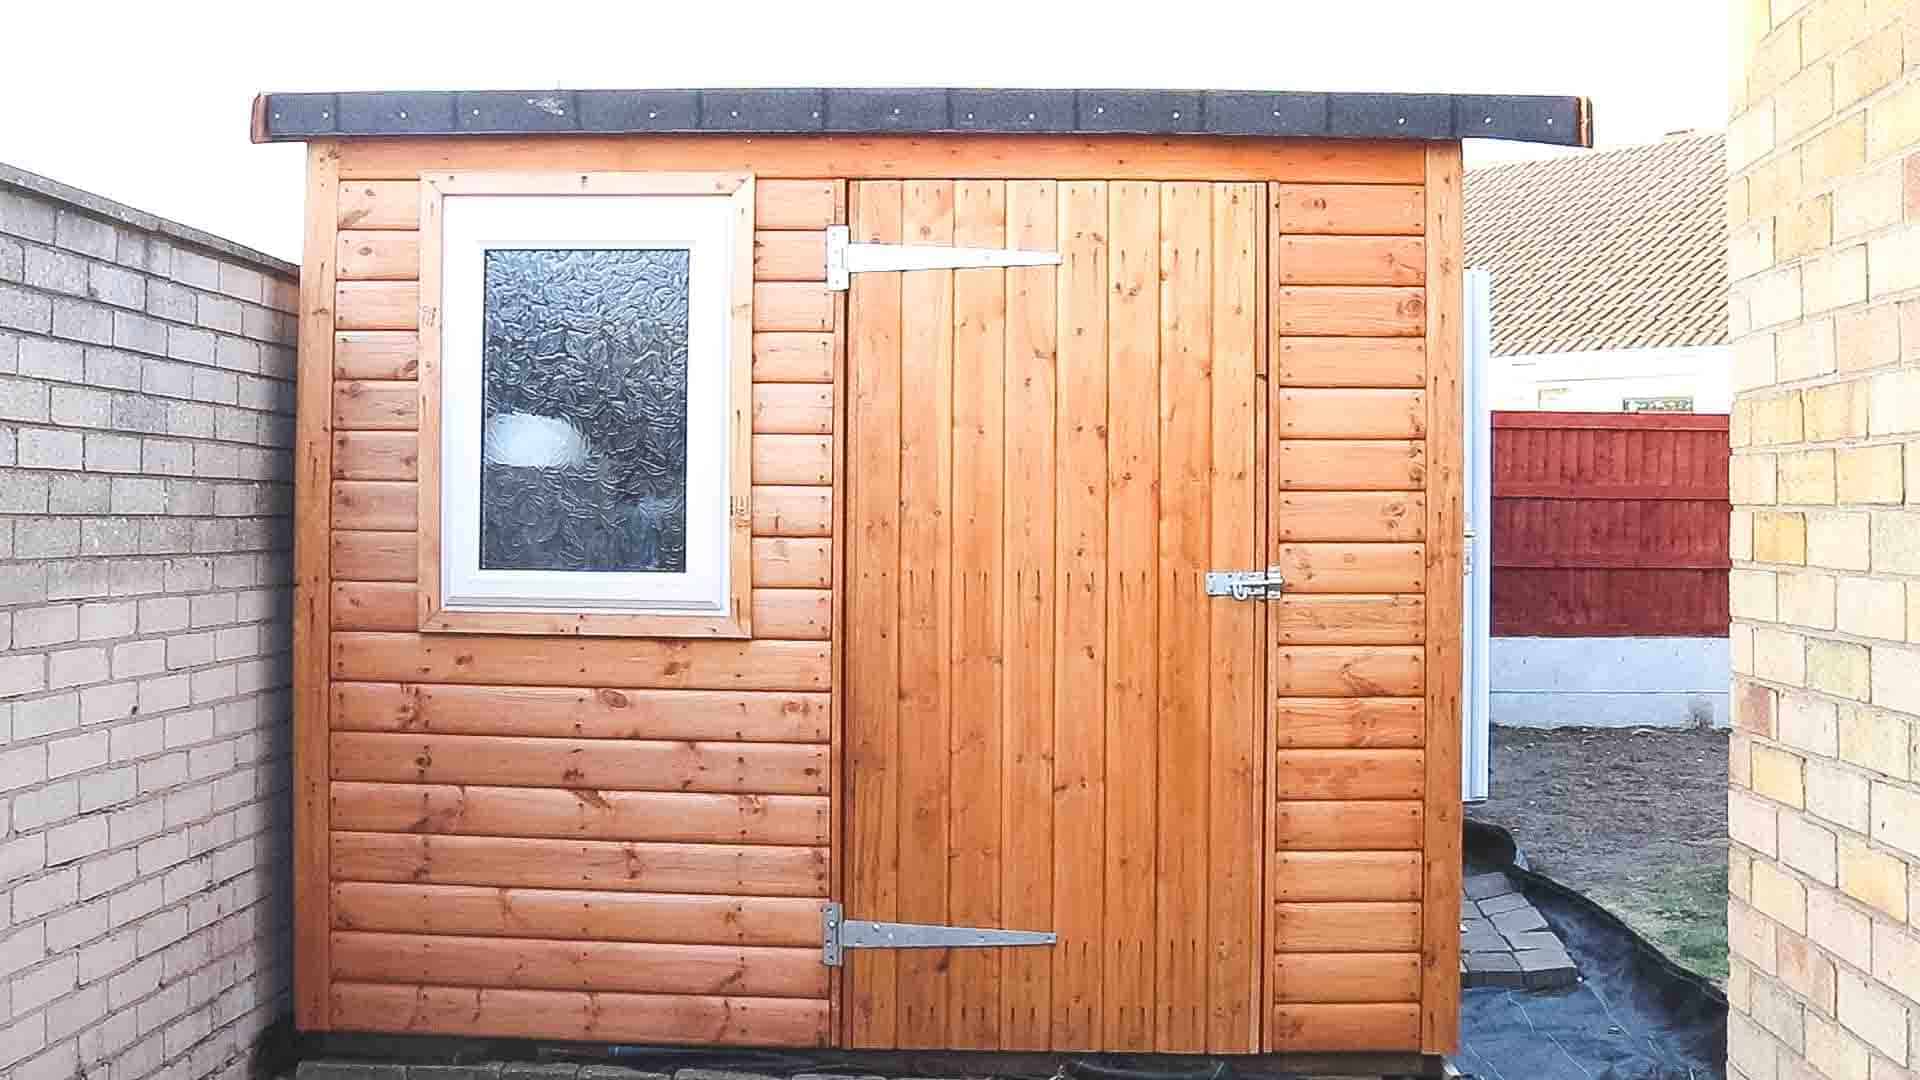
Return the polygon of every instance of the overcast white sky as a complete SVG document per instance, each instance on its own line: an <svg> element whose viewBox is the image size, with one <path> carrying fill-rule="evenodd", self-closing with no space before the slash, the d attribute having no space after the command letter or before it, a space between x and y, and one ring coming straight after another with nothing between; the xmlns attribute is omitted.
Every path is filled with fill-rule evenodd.
<svg viewBox="0 0 1920 1080"><path fill-rule="evenodd" d="M1675 129L1719 129L1727 113L1728 6L1715 0L1625 0L1575 5L1543 0L1125 0L1098 4L1044 0L965 0L939 5L892 0L678 2L329 0L323 3L90 3L73 0L0 0L0 160L291 259L299 258L302 147L247 142L250 98L264 90L487 89L868 85L1286 89L1582 94L1593 99L1601 148L1652 141ZM1468 166L1539 153L1512 144L1469 142Z"/></svg>

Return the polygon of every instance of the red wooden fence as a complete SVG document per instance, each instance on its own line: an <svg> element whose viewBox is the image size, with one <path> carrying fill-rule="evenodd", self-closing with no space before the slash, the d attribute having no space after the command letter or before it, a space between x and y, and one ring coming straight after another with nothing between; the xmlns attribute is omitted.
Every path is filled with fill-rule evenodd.
<svg viewBox="0 0 1920 1080"><path fill-rule="evenodd" d="M1726 636L1729 622L1729 426L1725 415L1632 413L1497 412L1493 413L1491 622L1495 636Z"/></svg>

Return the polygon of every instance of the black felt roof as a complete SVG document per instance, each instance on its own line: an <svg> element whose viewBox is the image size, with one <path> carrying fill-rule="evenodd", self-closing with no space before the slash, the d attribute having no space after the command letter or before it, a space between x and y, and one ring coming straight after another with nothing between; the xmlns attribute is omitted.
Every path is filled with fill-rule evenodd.
<svg viewBox="0 0 1920 1080"><path fill-rule="evenodd" d="M1551 96L1144 90L872 89L709 89L655 90L429 91L261 94L254 103L253 136L256 143L361 136L430 136L556 133L1125 134L1444 140L1473 137L1590 147L1591 109L1585 98Z"/></svg>

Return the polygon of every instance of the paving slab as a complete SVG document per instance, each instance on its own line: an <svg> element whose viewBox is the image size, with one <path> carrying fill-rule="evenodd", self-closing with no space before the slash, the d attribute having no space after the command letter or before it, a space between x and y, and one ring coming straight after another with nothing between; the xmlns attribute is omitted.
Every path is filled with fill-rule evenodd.
<svg viewBox="0 0 1920 1080"><path fill-rule="evenodd" d="M1502 935L1509 944L1513 951L1549 949L1563 949L1562 941L1551 930L1533 930Z"/></svg>
<svg viewBox="0 0 1920 1080"><path fill-rule="evenodd" d="M1476 875L1464 881L1461 924L1462 986L1493 986L1522 989L1545 989L1570 985L1578 980L1578 972L1563 943L1540 914L1504 873Z"/></svg>
<svg viewBox="0 0 1920 1080"><path fill-rule="evenodd" d="M1508 935L1522 932L1547 929L1546 922L1536 909L1529 905L1527 907L1506 912L1492 917L1493 926L1503 934Z"/></svg>
<svg viewBox="0 0 1920 1080"><path fill-rule="evenodd" d="M1530 906L1523 895L1516 893L1510 893L1499 896L1486 898L1475 902L1478 909L1483 915L1489 917L1524 907Z"/></svg>
<svg viewBox="0 0 1920 1080"><path fill-rule="evenodd" d="M1464 880L1463 887L1466 898L1473 900L1514 892L1514 886L1505 873L1496 872L1471 876Z"/></svg>

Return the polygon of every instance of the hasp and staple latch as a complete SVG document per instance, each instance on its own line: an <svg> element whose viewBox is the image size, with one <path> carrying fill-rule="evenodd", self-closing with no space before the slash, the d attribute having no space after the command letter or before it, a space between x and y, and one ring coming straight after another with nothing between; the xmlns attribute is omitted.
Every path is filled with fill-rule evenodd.
<svg viewBox="0 0 1920 1080"><path fill-rule="evenodd" d="M1046 931L1014 930L845 919L842 904L830 902L823 909L823 964L832 967L841 967L844 949L953 948L1054 945L1058 935Z"/></svg>
<svg viewBox="0 0 1920 1080"><path fill-rule="evenodd" d="M852 242L848 225L830 225L826 231L826 284L830 290L843 291L849 289L851 274L869 272L1059 265L1063 260L1057 251Z"/></svg>
<svg viewBox="0 0 1920 1080"><path fill-rule="evenodd" d="M1238 600L1263 599L1280 596L1286 582L1278 569L1270 568L1266 570L1234 571L1214 570L1205 574L1205 590L1208 597L1226 597Z"/></svg>

